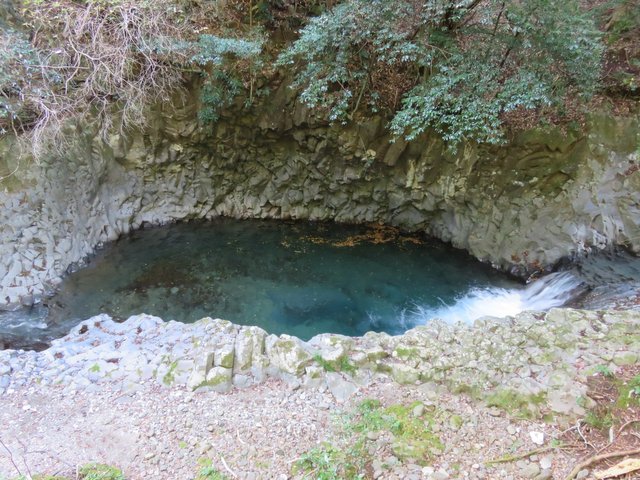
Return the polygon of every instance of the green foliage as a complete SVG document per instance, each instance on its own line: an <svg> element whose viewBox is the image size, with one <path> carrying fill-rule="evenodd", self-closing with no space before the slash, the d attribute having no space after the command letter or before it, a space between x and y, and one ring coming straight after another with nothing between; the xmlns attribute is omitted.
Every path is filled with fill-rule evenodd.
<svg viewBox="0 0 640 480"><path fill-rule="evenodd" d="M419 416L413 414L413 409L421 402L415 402L408 405L401 405L397 404L386 408L381 408L380 403L374 400L366 400L359 405L360 418L351 426L355 431L363 434L360 440L360 448L364 449L363 438L369 432L389 431L393 436L392 449L398 458L411 458L418 463L423 463L432 457L434 451L442 449L442 442L432 429L435 421L432 417L423 414Z"/></svg>
<svg viewBox="0 0 640 480"><path fill-rule="evenodd" d="M393 405L384 409L378 400L366 399L358 406L355 415L345 417L346 424L342 426L342 433L346 439L343 444L337 445L326 443L303 454L294 466L294 473L307 472L306 478L330 480L366 478L366 465L372 461L367 442L370 435L379 432L389 432L392 437L391 447L395 455L401 458L411 458L413 462L423 463L432 457L432 451L442 449L442 441L433 433L434 417L428 414L414 415L413 409L419 402L408 405Z"/></svg>
<svg viewBox="0 0 640 480"><path fill-rule="evenodd" d="M0 30L0 135L6 133L9 128L20 129L20 125L28 115L29 105L21 101L26 93L32 88L39 75L37 53L28 40L27 36L22 32L8 28ZM45 91L40 93L46 95Z"/></svg>
<svg viewBox="0 0 640 480"><path fill-rule="evenodd" d="M126 480L121 470L115 467L103 464L96 463L93 463L82 466L79 470L79 480Z"/></svg>
<svg viewBox="0 0 640 480"><path fill-rule="evenodd" d="M349 374L353 374L356 372L357 368L350 362L348 357L344 356L340 357L338 360L332 361L328 361L324 359L318 354L313 356L314 361L318 363L325 371L330 372L344 372Z"/></svg>
<svg viewBox="0 0 640 480"><path fill-rule="evenodd" d="M603 48L598 31L588 12L582 9L577 0L485 1L348 0L313 20L301 32L300 38L279 57L279 64L297 67L295 85L301 89L300 99L309 106L325 108L331 121L347 121L364 103L374 110L387 107L395 114L390 126L393 133L411 139L432 128L453 146L465 140L495 143L503 142L503 116L511 112L562 104L568 92L587 99L597 89Z"/></svg>
<svg viewBox="0 0 640 480"><path fill-rule="evenodd" d="M195 63L202 66L209 64L218 65L222 65L225 57L236 57L242 59L251 59L256 57L261 53L263 43L262 39L256 40L249 40L230 38L224 38L214 35L200 35L196 44L196 54L191 58Z"/></svg>
<svg viewBox="0 0 640 480"><path fill-rule="evenodd" d="M167 371L163 377L163 383L168 386L172 385L175 380L175 370L176 370L178 366L178 361L174 361L170 363L168 371Z"/></svg>
<svg viewBox="0 0 640 480"><path fill-rule="evenodd" d="M595 429L603 431L607 430L613 425L614 421L613 415L610 411L606 410L602 412L594 411L588 411L583 421L588 425Z"/></svg>
<svg viewBox="0 0 640 480"><path fill-rule="evenodd" d="M621 39L637 30L640 25L640 4L634 0L612 0L605 3L603 6L611 12L606 27L606 37L607 43L613 44Z"/></svg>
<svg viewBox="0 0 640 480"><path fill-rule="evenodd" d="M586 413L584 418L584 422L591 427L604 432L608 430L615 425L619 425L625 421L629 413L628 409L640 406L640 374L630 378L623 378L627 375L624 370L620 372L620 376L616 377L608 370L600 369L604 379L600 380L595 388L598 395L591 395L595 400ZM586 401L583 401L581 406L586 407Z"/></svg>
<svg viewBox="0 0 640 480"><path fill-rule="evenodd" d="M600 374L607 378L612 378L615 376L614 375L610 368L606 365L597 365L595 368L595 372Z"/></svg>
<svg viewBox="0 0 640 480"><path fill-rule="evenodd" d="M640 3L634 0L610 0L599 6L599 15L604 26L605 40L608 47L605 58L607 74L605 84L610 93L617 93L626 96L637 96L640 92Z"/></svg>
<svg viewBox="0 0 640 480"><path fill-rule="evenodd" d="M398 30L397 19L411 15L407 2L355 0L343 3L310 22L302 31L299 39L281 55L278 61L279 65L301 65L293 86L302 87L301 100L309 106L326 108L332 121L346 121L350 116L350 109L357 109L365 92L375 93L369 85L375 64L393 65L414 63L421 55L419 46L408 39L408 33ZM378 107L375 95L369 95L373 108Z"/></svg>
<svg viewBox="0 0 640 480"><path fill-rule="evenodd" d="M219 120L219 113L221 109L231 104L242 88L242 84L238 79L228 75L226 72L216 71L207 77L200 91L200 97L201 105L198 111L198 117L202 123L211 123Z"/></svg>
<svg viewBox="0 0 640 480"><path fill-rule="evenodd" d="M362 466L358 464L358 457L353 455L354 451L339 448L329 443L325 443L318 447L313 449L303 454L294 465L294 472L308 472L303 478L319 480L346 480L365 479L364 473L358 473Z"/></svg>
<svg viewBox="0 0 640 480"><path fill-rule="evenodd" d="M200 459L199 462L200 468L197 475L194 480L228 480L227 476L219 472L213 465L211 459Z"/></svg>
<svg viewBox="0 0 640 480"><path fill-rule="evenodd" d="M271 30L279 30L285 33L293 33L299 28L307 22L308 18L319 15L326 11L330 6L337 2L333 0L254 0L252 7L252 20L260 23Z"/></svg>
<svg viewBox="0 0 640 480"><path fill-rule="evenodd" d="M526 419L535 418L539 412L538 406L545 403L546 397L544 393L533 395L524 395L515 391L506 389L500 390L491 394L485 399L488 406L493 406L501 409L518 418L524 418Z"/></svg>
<svg viewBox="0 0 640 480"><path fill-rule="evenodd" d="M221 110L244 95L248 105L265 90L260 80L273 74L271 58L284 45L275 66L291 66L302 103L325 112L329 120L342 123L352 120L358 111L381 112L390 118L389 128L395 136L411 139L433 130L453 148L465 140L501 144L505 138L505 124L528 114L553 120L568 109L578 109L600 88L618 88L626 95L640 93L640 42L640 6L634 0L611 0L590 11L580 0L310 0L230 0L223 2L192 0L91 0L73 1L23 0L21 16L9 12L0 30L0 133L40 131L53 125L59 128L68 118L97 117L105 134L115 121L120 128L145 125L148 104L168 101L193 73L202 77L199 119L204 123L217 121ZM593 19L600 21L611 56L607 79L600 78L604 41ZM301 27L297 40L289 43Z"/></svg>
<svg viewBox="0 0 640 480"><path fill-rule="evenodd" d="M64 2L53 2L41 0L23 0L21 25L0 29L0 135L9 131L29 133L35 149L51 140L61 140L66 121L85 117L96 122L102 134L106 135L114 125L123 129L142 126L146 123L149 106L157 102L168 102L185 85L185 73L203 76L203 120L214 120L219 109L228 105L246 86L251 100L254 95L254 81L261 64L259 60L264 40L262 33L256 30L232 29L225 26L228 17L213 15L211 2L192 0L91 0Z"/></svg>
<svg viewBox="0 0 640 480"><path fill-rule="evenodd" d="M618 383L618 389L619 393L617 405L622 408L627 408L631 406L640 406L640 375L638 375L625 382Z"/></svg>
<svg viewBox="0 0 640 480"><path fill-rule="evenodd" d="M358 410L360 415L358 421L353 424L353 429L358 432L377 432L383 430L388 430L394 433L398 433L402 431L402 424L396 416L381 408L381 404L378 400L370 399L366 399L359 405Z"/></svg>
<svg viewBox="0 0 640 480"><path fill-rule="evenodd" d="M631 381L629 382L630 392L633 396L640 397L640 375L637 376L633 377Z"/></svg>
<svg viewBox="0 0 640 480"><path fill-rule="evenodd" d="M200 92L200 98L201 106L198 112L199 119L204 124L218 121L220 110L232 104L234 100L244 89L243 76L252 85L253 77L260 67L261 63L260 55L262 51L264 39L259 36L252 40L225 38L213 35L200 35L196 47L196 53L192 58L192 62L204 69L202 74L204 79ZM250 103L252 99L250 95L246 103Z"/></svg>

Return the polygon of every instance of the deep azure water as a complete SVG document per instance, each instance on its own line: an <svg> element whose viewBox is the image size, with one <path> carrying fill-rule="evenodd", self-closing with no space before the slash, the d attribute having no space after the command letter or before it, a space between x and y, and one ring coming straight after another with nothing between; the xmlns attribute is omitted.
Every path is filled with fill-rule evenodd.
<svg viewBox="0 0 640 480"><path fill-rule="evenodd" d="M629 296L629 285L640 281L640 261L629 256L598 257L570 271L553 274L526 285L476 260L465 252L424 236L403 234L389 227L284 221L218 219L214 221L186 223L140 230L100 249L85 266L67 276L55 294L32 308L0 313L0 348L44 348L51 339L63 336L77 323L102 312L123 320L139 312L156 315L168 320L191 322L207 316L226 319L238 324L259 326L274 334L286 333L306 339L320 333L336 333L354 336L375 330L398 334L437 317L449 321L471 321L484 315L503 316L516 314L524 310L543 310L568 303L588 291L603 293L591 300L602 303L610 301L610 288L601 286L615 284L619 295Z"/></svg>
<svg viewBox="0 0 640 480"><path fill-rule="evenodd" d="M516 281L475 260L464 252L419 235L402 235L390 228L323 223L220 219L206 223L194 222L140 230L98 251L85 266L67 277L56 294L31 310L0 314L0 333L9 344L37 342L65 334L73 325L96 314L106 313L121 319L142 312L184 322L191 322L206 316L224 318L239 324L260 326L272 334L288 333L306 339L316 334L328 332L357 336L371 330L399 334L419 322L420 309L438 307L454 303L457 297L473 288L496 286L508 288L518 286Z"/></svg>

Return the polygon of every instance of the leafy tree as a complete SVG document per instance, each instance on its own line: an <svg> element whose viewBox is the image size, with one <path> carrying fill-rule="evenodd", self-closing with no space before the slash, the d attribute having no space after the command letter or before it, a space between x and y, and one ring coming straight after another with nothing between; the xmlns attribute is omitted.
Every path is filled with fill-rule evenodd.
<svg viewBox="0 0 640 480"><path fill-rule="evenodd" d="M373 110L383 109L393 114L390 126L393 133L411 139L432 128L453 146L464 140L494 143L503 142L504 116L512 112L561 105L567 95L588 99L598 88L603 47L600 33L587 10L582 9L578 0L527 0L348 0L310 22L301 32L299 39L279 57L279 65L292 65L296 73L295 86L301 88L300 99L308 105L326 109L331 120L345 121L366 104Z"/></svg>
<svg viewBox="0 0 640 480"><path fill-rule="evenodd" d="M256 72L260 67L261 54L263 45L263 38L257 36L253 39L224 38L214 35L204 34L199 36L196 44L195 55L191 58L194 63L203 68L204 81L201 90L201 107L198 113L200 120L205 123L217 121L220 109L231 103L244 89L243 78L248 78L249 92L247 103L251 103L253 94L253 84Z"/></svg>

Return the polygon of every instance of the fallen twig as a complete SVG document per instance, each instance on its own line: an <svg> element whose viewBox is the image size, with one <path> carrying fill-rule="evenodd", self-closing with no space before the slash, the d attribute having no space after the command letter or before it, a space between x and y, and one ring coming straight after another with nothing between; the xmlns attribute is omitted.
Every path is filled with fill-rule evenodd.
<svg viewBox="0 0 640 480"><path fill-rule="evenodd" d="M11 451L2 440L0 437L0 444L7 452L9 456L9 459L14 468L17 472L19 476L23 475L21 471L18 467L14 460L13 455Z"/></svg>
<svg viewBox="0 0 640 480"><path fill-rule="evenodd" d="M233 478L238 478L236 473L232 470L230 468L227 464L223 456L220 456L220 458L225 468Z"/></svg>
<svg viewBox="0 0 640 480"><path fill-rule="evenodd" d="M245 441L244 442L240 436L239 431L240 430L236 429L236 433L238 441L242 444L244 445L248 445L247 444Z"/></svg>
<svg viewBox="0 0 640 480"><path fill-rule="evenodd" d="M627 422L620 427L618 431L617 436L621 436L619 435L630 425L634 423L640 423L640 419L635 419Z"/></svg>
<svg viewBox="0 0 640 480"><path fill-rule="evenodd" d="M578 473L582 470L589 467L595 463L604 460L612 458L627 456L636 454L640 453L640 447L639 449L629 450L596 455L593 456L576 465L573 469L565 479L566 480L573 480Z"/></svg>
<svg viewBox="0 0 640 480"><path fill-rule="evenodd" d="M520 454L511 455L503 457L493 460L485 461L484 464L486 465L490 465L502 463L506 463L511 462L530 457L530 456L546 452L561 447L560 445L553 446L549 445L549 446L539 448Z"/></svg>
<svg viewBox="0 0 640 480"><path fill-rule="evenodd" d="M591 448L595 451L597 452L597 450L595 446L589 442L588 441L583 434L580 428L581 420L578 420L577 424L576 425L576 429L579 435L585 444L587 446Z"/></svg>
<svg viewBox="0 0 640 480"><path fill-rule="evenodd" d="M622 460L615 465L605 470L597 471L593 472L596 479L606 479L618 477L627 474L640 470L640 458L628 458L623 460Z"/></svg>

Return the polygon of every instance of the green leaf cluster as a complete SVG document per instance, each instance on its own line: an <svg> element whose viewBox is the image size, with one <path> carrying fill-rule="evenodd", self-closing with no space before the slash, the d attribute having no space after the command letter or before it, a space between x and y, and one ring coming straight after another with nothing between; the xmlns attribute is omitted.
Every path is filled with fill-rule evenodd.
<svg viewBox="0 0 640 480"><path fill-rule="evenodd" d="M433 431L433 425L437 422L433 413L414 414L414 409L420 402L405 405L397 404L384 408L377 399L366 399L360 403L354 415L346 415L340 433L343 438L338 446L327 442L304 453L295 463L293 469L294 474L304 473L301 478L332 480L345 479L356 480L366 478L367 464L371 463L370 441L378 435L385 433L391 434L391 448L395 455L402 459L409 458L420 465L431 458L433 449L439 450L443 448L441 440Z"/></svg>
<svg viewBox="0 0 640 480"><path fill-rule="evenodd" d="M603 49L601 35L591 15L578 1L531 0L524 2L517 0L428 0L348 0L313 20L301 31L300 38L280 55L278 62L293 68L301 100L310 107L325 109L331 121L347 121L365 104L373 110L386 109L392 114L391 131L410 140L429 130L434 130L453 146L467 140L500 144L504 138L504 116L509 113L562 105L568 94L586 100L598 89Z"/></svg>
<svg viewBox="0 0 640 480"><path fill-rule="evenodd" d="M228 477L215 468L211 459L204 458L199 460L200 468L194 480L228 480Z"/></svg>
<svg viewBox="0 0 640 480"><path fill-rule="evenodd" d="M33 88L40 73L37 68L38 62L37 53L24 33L11 28L7 28L0 31L0 76L0 134L6 133L6 127L13 123L19 123L25 115L24 105L21 101L27 91ZM46 92L40 91L40 95L46 95Z"/></svg>
<svg viewBox="0 0 640 480"><path fill-rule="evenodd" d="M227 38L208 34L204 34L199 36L195 46L195 52L191 59L202 71L203 83L200 90L200 107L197 115L202 123L210 123L218 120L220 111L231 104L244 90L243 78L249 77L249 82L253 82L253 77L260 68L261 64L261 56L264 40L261 36L257 35L252 39ZM248 104L253 99L249 99Z"/></svg>

